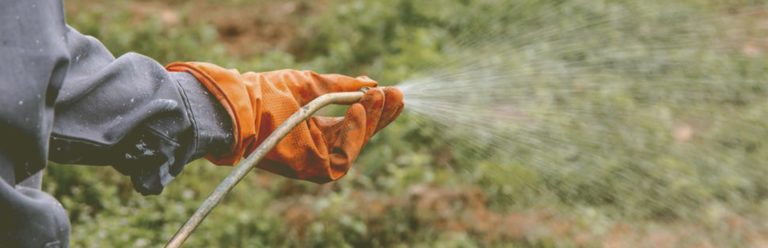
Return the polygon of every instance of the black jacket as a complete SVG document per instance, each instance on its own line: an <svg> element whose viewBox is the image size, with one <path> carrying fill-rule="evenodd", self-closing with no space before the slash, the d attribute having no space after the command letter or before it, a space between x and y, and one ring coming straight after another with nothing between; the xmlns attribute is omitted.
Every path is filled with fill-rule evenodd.
<svg viewBox="0 0 768 248"><path fill-rule="evenodd" d="M156 194L182 170L185 164L203 155L213 148L226 149L230 140L230 124L225 112L198 82L189 74L168 72L158 62L139 54L129 53L116 58L95 38L83 35L65 24L60 1L44 1L2 0L0 4L0 117L0 166L4 172L13 167L13 178L7 173L0 173L5 181L13 184L31 176L45 167L48 160L64 163L99 165L111 165L131 178L136 189L143 194Z"/></svg>
<svg viewBox="0 0 768 248"><path fill-rule="evenodd" d="M50 197L28 192L34 188L16 186L22 181L28 180L42 170L50 160L62 163L98 165L110 165L131 178L135 189L143 194L158 194L183 169L185 164L210 152L231 147L231 125L226 114L190 74L167 72L162 65L150 58L134 53L129 53L116 58L95 38L81 34L65 24L62 2L58 0L0 0L0 179L0 241L14 238L19 246L39 244L25 242L23 237L13 233L13 226L29 220L20 210L27 200ZM41 231L34 238L46 239ZM29 205L26 211L31 211L37 207Z"/></svg>

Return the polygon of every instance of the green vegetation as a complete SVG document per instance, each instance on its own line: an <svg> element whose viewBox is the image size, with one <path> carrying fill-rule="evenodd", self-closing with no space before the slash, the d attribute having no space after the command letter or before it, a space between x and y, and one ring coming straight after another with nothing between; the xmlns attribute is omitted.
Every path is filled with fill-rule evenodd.
<svg viewBox="0 0 768 248"><path fill-rule="evenodd" d="M597 66L604 65L623 76L604 79L664 83L663 77L684 81L710 81L720 83L701 88L689 83L629 88L622 94L562 94L562 106L602 106L574 119L556 119L528 137L561 137L568 145L544 142L545 148L521 146L490 154L476 154L471 148L452 144L441 128L407 114L372 140L350 173L341 181L324 185L289 180L258 170L241 183L186 242L191 247L272 247L276 246L379 247L430 247L671 246L755 246L768 244L768 169L764 166L768 155L768 108L764 78L766 46L749 43L767 30L733 26L740 33L723 33L722 50L670 56L681 61L638 61L604 52L630 45L657 47L677 41L673 37L708 31L695 22L747 10L751 13L733 24L766 25L768 8L759 1L647 1L640 15L619 32L601 29L573 29L599 16L626 13L636 1L604 0L542 1L468 0L327 0L120 1L66 0L68 23L84 33L98 37L116 55L134 50L165 63L188 60L207 61L230 67L253 71L293 68L358 75L366 74L388 85L419 76L454 55L447 52L476 35L514 28L514 32L501 37L520 37L546 27L561 31L561 35L513 55L521 64L533 57L556 64L578 63L585 65L584 76L601 77ZM213 166L204 161L196 161L159 196L144 197L134 192L128 178L108 167L49 166L43 187L63 203L72 218L72 247L156 247L164 243L231 169ZM578 40L581 50L557 50L545 45L561 45L560 40ZM664 72L665 63L697 63L661 74L642 73L644 69ZM617 147L627 136L641 133L646 139L635 146ZM542 75L537 81L553 82L570 75ZM596 120L616 116L616 126L597 125ZM705 96L693 99L690 94L669 94L681 89ZM696 37L685 36L691 47L712 45L694 42ZM664 26L668 27L644 33L643 25ZM536 161L559 166L556 170L540 168ZM673 115L667 123L646 116ZM562 13L551 14L553 3L559 3ZM605 37L615 37L614 43L603 43ZM681 137L667 134L680 129ZM693 140L685 132L698 132ZM722 120L712 124L698 120Z"/></svg>

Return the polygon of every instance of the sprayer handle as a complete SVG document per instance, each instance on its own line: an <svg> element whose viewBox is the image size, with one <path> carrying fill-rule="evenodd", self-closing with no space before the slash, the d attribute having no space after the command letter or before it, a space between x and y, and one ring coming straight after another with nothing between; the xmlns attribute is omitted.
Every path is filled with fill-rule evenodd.
<svg viewBox="0 0 768 248"><path fill-rule="evenodd" d="M307 119L320 109L331 104L338 104L349 105L359 102L367 90L367 87L356 92L346 92L332 93L319 96L301 108L273 131L247 158L241 161L235 168L216 188L181 228L176 233L166 245L166 247L180 247L189 236L211 211L215 207L220 203L224 196L230 192L245 176L254 167L295 127Z"/></svg>

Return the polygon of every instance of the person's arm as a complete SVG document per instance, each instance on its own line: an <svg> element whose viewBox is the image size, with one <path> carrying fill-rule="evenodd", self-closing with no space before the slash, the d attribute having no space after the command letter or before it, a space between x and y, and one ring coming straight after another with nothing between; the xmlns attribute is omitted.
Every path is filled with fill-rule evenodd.
<svg viewBox="0 0 768 248"><path fill-rule="evenodd" d="M219 164L231 164L254 149L277 125L313 97L336 91L353 91L365 86L374 86L376 82L369 79L291 70L244 74L214 66L194 66L189 63L176 63L167 70L153 59L134 53L129 53L116 58L95 38L81 34L65 24L60 3L45 2L45 5L26 1L2 2L1 18L7 19L2 31L4 37L0 59L21 63L0 69L5 88L19 87L10 92L0 93L12 103L19 102L28 112L0 112L0 117L17 121L15 128L38 139L27 148L19 146L0 147L0 164L4 154L16 154L14 150L37 151L54 162L99 165L112 165L121 172L130 176L136 190L144 194L158 194L190 161L205 155ZM261 167L286 176L320 182L334 180L345 174L363 146L373 134L394 119L402 109L402 95L394 88L384 91L372 90L362 103L352 106L344 119L312 119L297 128L269 155ZM39 156L20 156L12 159L18 181L39 171L46 162L28 160ZM8 19L13 13L25 14L21 20ZM37 88L30 91L20 83L33 83ZM224 76L223 80L207 77L212 75ZM229 87L222 92L219 87ZM22 75L22 80L13 77ZM15 134L12 128L8 135Z"/></svg>
<svg viewBox="0 0 768 248"><path fill-rule="evenodd" d="M229 119L217 116L219 104L213 101L195 79L187 74L167 72L159 63L147 57L132 53L116 58L96 39L81 34L66 25L61 1L35 1L11 0L0 2L0 104L0 164L0 177L12 186L35 175L44 168L48 160L65 163L94 164L109 164L131 177L136 189L143 194L156 194L190 161L207 153L216 152L215 147L229 147Z"/></svg>
<svg viewBox="0 0 768 248"><path fill-rule="evenodd" d="M50 146L50 159L57 162L96 165L111 165L119 171L131 177L135 189L143 194L157 194L176 176L180 173L186 164L209 153L225 150L231 146L231 125L226 113L194 77L186 73L168 72L157 61L142 55L131 53L116 58L95 38L83 35L68 26L66 33L67 52L70 58L70 64L56 103L54 123Z"/></svg>
<svg viewBox="0 0 768 248"><path fill-rule="evenodd" d="M168 72L157 62L140 54L130 53L116 58L95 38L83 35L66 25L61 1L32 1L12 0L0 2L0 95L0 165L0 176L12 185L22 181L43 169L47 160L65 163L111 165L131 178L136 189L143 194L158 194L167 183L180 172L185 164L208 153L216 153L216 147L229 147L231 143L229 118L216 115L226 115L194 78L188 74Z"/></svg>
<svg viewBox="0 0 768 248"><path fill-rule="evenodd" d="M10 247L68 247L69 223L62 205L40 189L39 182L26 187L24 182L39 178L49 158L57 161L96 164L111 164L131 177L137 190L145 194L159 193L164 185L190 160L212 151L218 146L229 147L227 119L216 116L218 104L211 100L195 79L184 73L169 73L151 59L135 54L129 54L116 59L96 40L82 35L66 26L61 1L6 0L0 2L0 219L0 245Z"/></svg>

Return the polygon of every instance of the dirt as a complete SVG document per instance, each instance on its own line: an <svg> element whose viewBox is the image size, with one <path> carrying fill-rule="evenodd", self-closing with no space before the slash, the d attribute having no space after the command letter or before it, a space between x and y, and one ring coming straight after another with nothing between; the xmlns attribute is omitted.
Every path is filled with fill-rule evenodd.
<svg viewBox="0 0 768 248"><path fill-rule="evenodd" d="M529 209L517 211L501 212L489 208L489 201L486 194L477 186L465 185L453 187L439 187L428 185L415 185L410 187L406 194L397 196L364 191L353 191L345 209L335 209L339 214L359 217L368 227L369 235L378 236L377 231L387 231L378 225L391 216L398 216L391 211L403 211L409 214L408 221L416 228L425 226L443 233L466 233L476 238L488 246L513 243L535 245L550 242L569 242L556 244L561 246L588 247L716 247L728 244L714 244L712 235L727 235L732 240L739 240L749 247L768 247L767 236L760 223L756 223L748 218L734 215L724 215L717 221L724 223L726 230L716 231L710 230L700 223L681 221L642 223L613 222L607 224L607 230L601 231L592 223L583 223L574 218L546 209ZM304 236L310 223L322 220L324 214L313 208L314 198L306 195L296 195L296 197L287 197L273 203L270 210L285 218L290 232Z"/></svg>
<svg viewBox="0 0 768 248"><path fill-rule="evenodd" d="M730 45L747 57L759 57L765 55L768 51L768 8L764 7L745 7L735 8L728 9L727 14L729 22L727 24L735 27L725 35L727 42L735 45Z"/></svg>
<svg viewBox="0 0 768 248"><path fill-rule="evenodd" d="M321 10L324 5L321 1L315 2L295 1L265 1L255 4L234 9L230 7L212 6L205 4L197 4L190 16L203 16L216 27L220 38L226 45L231 54L243 57L251 56L275 49L291 52L295 52L299 47L296 37L302 32L302 25L304 20Z"/></svg>
<svg viewBox="0 0 768 248"><path fill-rule="evenodd" d="M190 25L205 23L213 25L217 31L219 38L225 46L230 54L237 57L248 57L258 55L273 50L280 50L294 54L300 52L304 40L297 38L305 31L303 23L308 18L322 11L326 5L325 1L293 0L280 1L276 0L263 0L253 4L233 3L214 4L210 1L192 1L188 2L160 1L148 0L150 1L139 1L119 2L112 5L106 2L93 2L83 3L76 1L67 5L68 12L76 13L78 8L99 8L116 7L125 8L130 11L135 22L140 23L151 17L158 17L164 27L170 28L181 25Z"/></svg>

